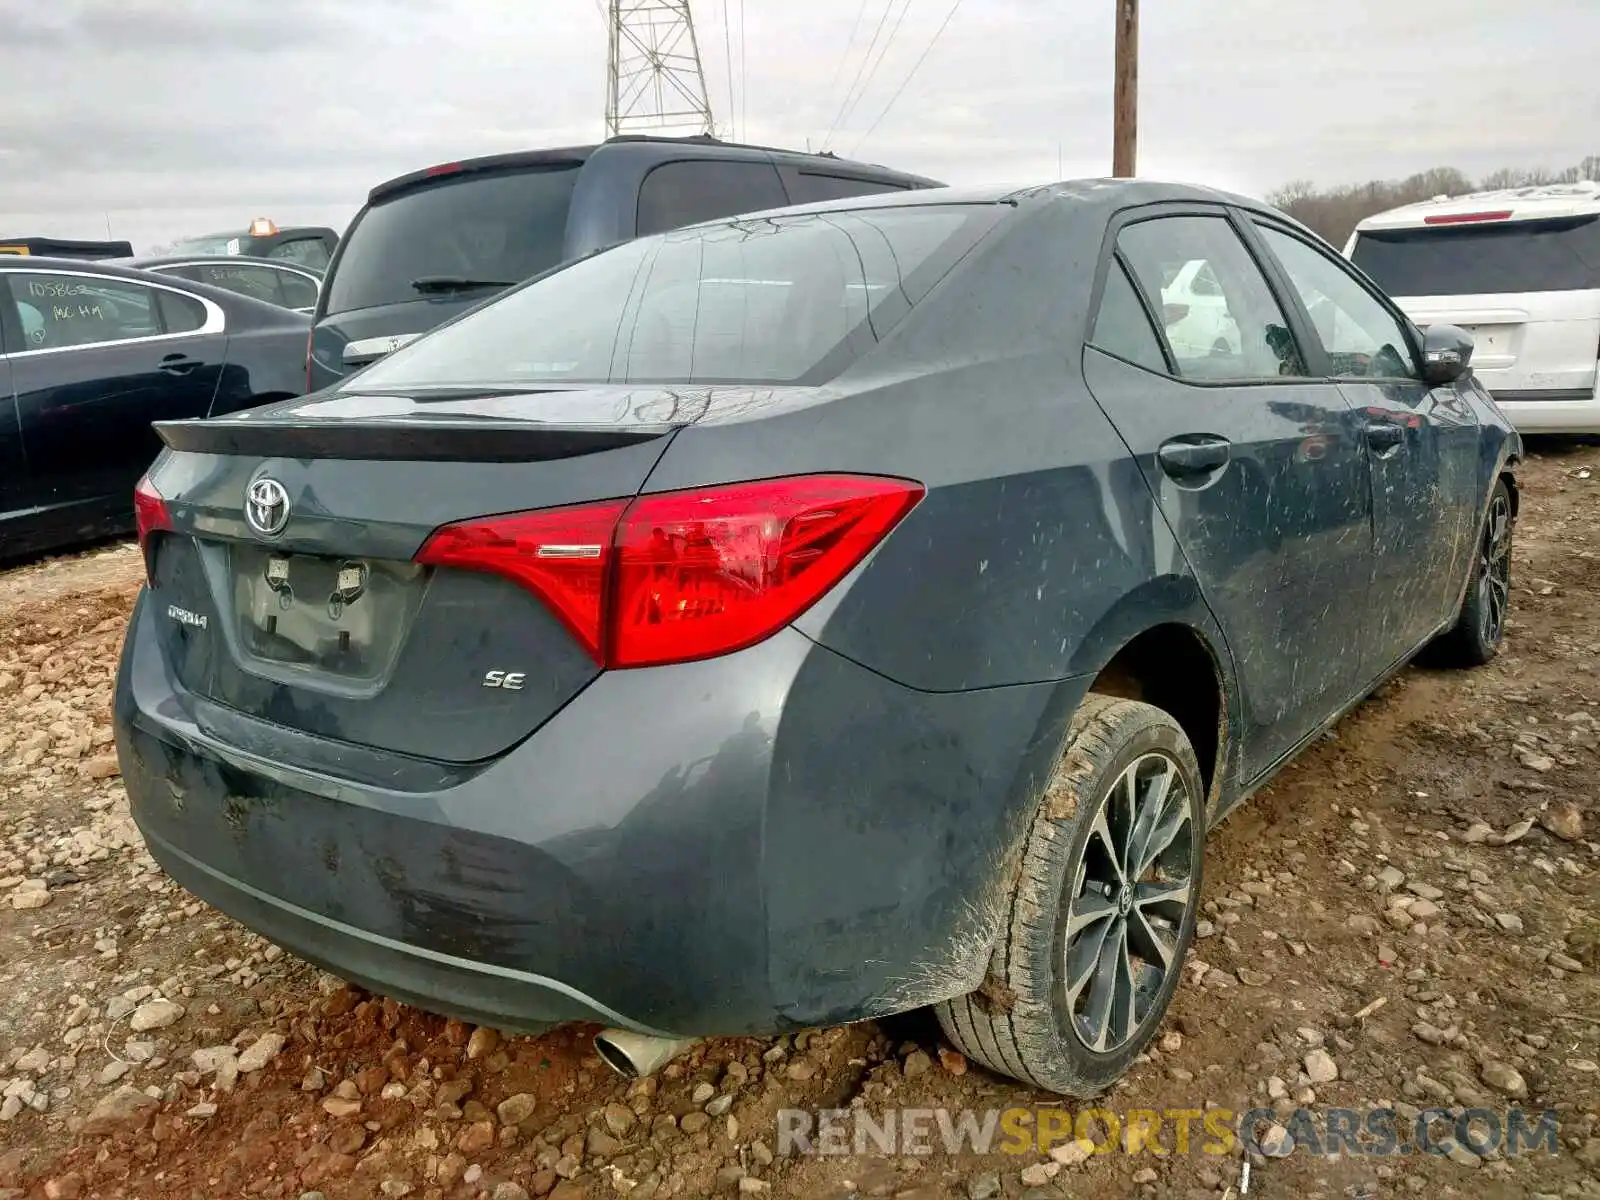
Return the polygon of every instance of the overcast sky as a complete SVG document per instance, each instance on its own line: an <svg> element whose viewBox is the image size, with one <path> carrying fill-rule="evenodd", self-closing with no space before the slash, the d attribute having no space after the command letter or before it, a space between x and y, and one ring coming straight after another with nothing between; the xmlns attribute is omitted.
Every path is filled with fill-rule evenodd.
<svg viewBox="0 0 1600 1200"><path fill-rule="evenodd" d="M140 250L184 234L241 227L254 215L343 229L372 183L434 162L482 153L593 141L603 134L606 40L599 0L0 0L0 236L105 237L107 228ZM1476 176L1504 165L1564 167L1600 150L1599 4L1594 0L1456 0L1446 7L1395 0L1143 0L1139 173L1207 182L1258 195L1293 177L1344 183L1450 164ZM934 38L952 0L696 0L699 39L718 133L770 144L819 147L838 121L828 148L955 182L1033 182L1109 171L1113 0L961 0L942 37ZM842 121L836 120L870 37L887 11L878 45L887 49ZM922 67L889 105L929 45Z"/></svg>

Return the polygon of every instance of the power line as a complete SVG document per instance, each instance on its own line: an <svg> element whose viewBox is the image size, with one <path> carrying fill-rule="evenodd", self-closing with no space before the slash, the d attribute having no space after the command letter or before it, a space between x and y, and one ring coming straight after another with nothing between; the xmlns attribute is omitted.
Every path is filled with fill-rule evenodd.
<svg viewBox="0 0 1600 1200"><path fill-rule="evenodd" d="M860 0L856 17L844 50L837 64L832 78L823 95L827 97L831 97L839 81L846 63L855 44L866 11L868 0Z"/></svg>
<svg viewBox="0 0 1600 1200"><path fill-rule="evenodd" d="M886 24L889 13L893 9L894 0L886 0L885 6L864 54L861 62L827 134L824 138L822 149L826 149L829 142L841 123L846 108L858 85Z"/></svg>
<svg viewBox="0 0 1600 1200"><path fill-rule="evenodd" d="M900 13L880 49L876 59L868 70L854 99L850 104L841 121L841 125L848 121L865 95L883 62L909 10L911 0L904 0Z"/></svg>
<svg viewBox="0 0 1600 1200"><path fill-rule="evenodd" d="M744 135L748 138L747 115L748 79L746 47L745 0L739 0L739 45L740 73L739 102L740 106L739 129L744 130Z"/></svg>
<svg viewBox="0 0 1600 1200"><path fill-rule="evenodd" d="M860 147L887 116L906 89L943 34L961 5L962 0L954 0L950 9L931 39L883 110L857 141L850 153L852 158Z"/></svg>

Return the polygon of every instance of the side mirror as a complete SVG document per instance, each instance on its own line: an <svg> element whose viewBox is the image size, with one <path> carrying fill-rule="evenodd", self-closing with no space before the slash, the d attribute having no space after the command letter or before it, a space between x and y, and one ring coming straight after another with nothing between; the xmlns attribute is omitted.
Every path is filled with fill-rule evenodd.
<svg viewBox="0 0 1600 1200"><path fill-rule="evenodd" d="M1422 339L1423 373L1426 382L1436 385L1454 382L1469 370L1474 347L1473 337L1460 327L1443 324L1433 324L1424 329Z"/></svg>

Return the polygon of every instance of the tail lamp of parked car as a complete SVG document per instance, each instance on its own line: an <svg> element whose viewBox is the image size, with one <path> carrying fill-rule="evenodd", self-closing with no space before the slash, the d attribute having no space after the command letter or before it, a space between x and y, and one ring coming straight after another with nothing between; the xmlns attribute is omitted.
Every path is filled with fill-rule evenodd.
<svg viewBox="0 0 1600 1200"><path fill-rule="evenodd" d="M437 529L415 557L420 564L497 573L530 590L548 606L599 665L613 670L711 658L756 644L797 618L864 559L921 499L925 488L912 481L869 476L817 475L679 491L462 522Z"/></svg>
<svg viewBox="0 0 1600 1200"><path fill-rule="evenodd" d="M166 502L146 474L137 484L134 493L134 508L138 543L145 563L147 583L155 587L152 550L152 535L157 532L173 530L171 516Z"/></svg>

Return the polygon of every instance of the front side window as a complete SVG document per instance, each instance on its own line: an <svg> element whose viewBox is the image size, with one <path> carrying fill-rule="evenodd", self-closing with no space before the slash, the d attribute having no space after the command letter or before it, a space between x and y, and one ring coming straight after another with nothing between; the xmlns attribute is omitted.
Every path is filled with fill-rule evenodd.
<svg viewBox="0 0 1600 1200"><path fill-rule="evenodd" d="M1300 239L1270 226L1257 226L1270 251L1279 261L1308 312L1337 377L1421 378L1407 336L1398 319L1337 261Z"/></svg>
<svg viewBox="0 0 1600 1200"><path fill-rule="evenodd" d="M1282 310L1257 265L1225 216L1182 216L1149 219L1125 226L1117 238L1117 247L1159 312L1179 376L1201 381L1246 381L1305 375L1304 362Z"/></svg>
<svg viewBox="0 0 1600 1200"><path fill-rule="evenodd" d="M4 275L9 301L15 306L28 350L68 348L158 335L164 332L153 289L114 278L60 274L11 272Z"/></svg>
<svg viewBox="0 0 1600 1200"><path fill-rule="evenodd" d="M1006 210L996 205L940 205L728 221L629 242L549 274L387 356L345 385L348 390L479 386L535 390L544 385L570 383L810 383L832 376L885 336Z"/></svg>
<svg viewBox="0 0 1600 1200"><path fill-rule="evenodd" d="M651 170L641 184L637 207L637 233L643 236L731 215L757 212L787 205L789 201L776 168L769 162L757 160L739 161L698 160L666 163Z"/></svg>

